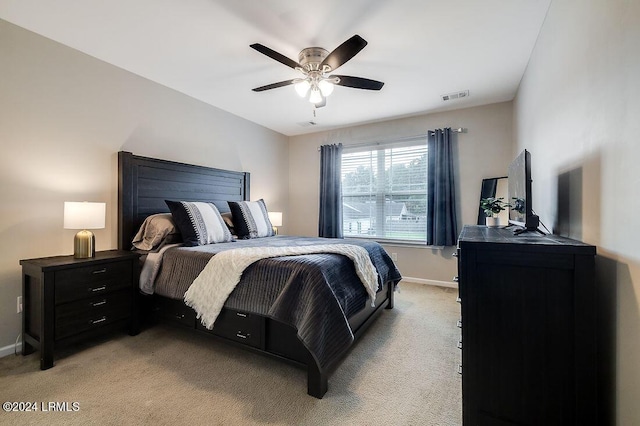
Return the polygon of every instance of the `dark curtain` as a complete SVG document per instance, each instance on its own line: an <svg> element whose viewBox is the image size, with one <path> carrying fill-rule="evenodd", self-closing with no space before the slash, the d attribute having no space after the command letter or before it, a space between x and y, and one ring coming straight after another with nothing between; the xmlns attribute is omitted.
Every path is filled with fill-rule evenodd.
<svg viewBox="0 0 640 426"><path fill-rule="evenodd" d="M428 143L427 210L427 244L437 246L452 246L456 244L458 234L457 229L456 204L454 176L452 138L450 127L429 132Z"/></svg>
<svg viewBox="0 0 640 426"><path fill-rule="evenodd" d="M341 157L343 148L342 144L324 145L320 147L321 155L320 189L319 230L319 237L338 238L343 238L342 205L341 178Z"/></svg>

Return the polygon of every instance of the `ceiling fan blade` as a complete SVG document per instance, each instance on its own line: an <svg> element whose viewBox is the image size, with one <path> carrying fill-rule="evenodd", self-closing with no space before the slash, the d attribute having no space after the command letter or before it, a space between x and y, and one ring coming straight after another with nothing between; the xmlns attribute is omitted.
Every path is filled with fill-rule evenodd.
<svg viewBox="0 0 640 426"><path fill-rule="evenodd" d="M255 92L259 92L272 89L281 87L289 85L294 83L294 80L285 80L287 81L283 81L259 87L252 89Z"/></svg>
<svg viewBox="0 0 640 426"><path fill-rule="evenodd" d="M330 66L333 71L351 59L367 45L367 41L358 35L354 35L331 52L323 61L320 67L321 70L324 65Z"/></svg>
<svg viewBox="0 0 640 426"><path fill-rule="evenodd" d="M301 67L301 65L293 60L259 43L255 43L250 45L250 47L263 54L281 63L294 69L297 67Z"/></svg>
<svg viewBox="0 0 640 426"><path fill-rule="evenodd" d="M329 77L337 77L340 79L337 85L361 89L370 90L380 90L384 85L384 83L379 81L358 77L349 76L341 75L332 75Z"/></svg>

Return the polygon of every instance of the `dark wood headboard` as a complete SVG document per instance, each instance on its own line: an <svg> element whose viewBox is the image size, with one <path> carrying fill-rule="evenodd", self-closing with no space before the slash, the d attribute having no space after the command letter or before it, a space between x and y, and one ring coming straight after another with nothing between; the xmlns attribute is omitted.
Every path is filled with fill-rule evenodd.
<svg viewBox="0 0 640 426"><path fill-rule="evenodd" d="M163 200L213 202L221 213L230 211L227 202L249 200L250 192L250 174L246 172L238 172L193 165L133 155L129 152L121 151L118 155L118 249L130 250L132 238L146 217L155 213L170 212Z"/></svg>

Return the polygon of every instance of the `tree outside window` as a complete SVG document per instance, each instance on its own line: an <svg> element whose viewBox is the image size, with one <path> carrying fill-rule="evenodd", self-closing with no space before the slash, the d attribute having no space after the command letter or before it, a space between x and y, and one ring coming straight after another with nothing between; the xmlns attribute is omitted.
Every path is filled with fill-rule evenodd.
<svg viewBox="0 0 640 426"><path fill-rule="evenodd" d="M426 140L415 140L401 145L361 147L354 149L345 148L342 158L343 228L345 237L371 238L383 240L422 243L426 244L427 178L427 147Z"/></svg>

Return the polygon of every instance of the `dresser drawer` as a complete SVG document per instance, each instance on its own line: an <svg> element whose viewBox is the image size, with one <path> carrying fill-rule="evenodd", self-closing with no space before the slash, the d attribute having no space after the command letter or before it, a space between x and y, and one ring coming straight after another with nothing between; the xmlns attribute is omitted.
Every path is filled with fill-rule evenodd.
<svg viewBox="0 0 640 426"><path fill-rule="evenodd" d="M59 304L81 299L88 298L124 288L130 288L132 284L131 280L132 274L132 263L129 261L122 261L63 270L59 271L55 273L55 303Z"/></svg>
<svg viewBox="0 0 640 426"><path fill-rule="evenodd" d="M263 326L264 322L262 317L255 315L234 310L227 309L223 309L216 321L212 330L207 330L198 320L197 328L211 333L215 335L258 348L262 347Z"/></svg>
<svg viewBox="0 0 640 426"><path fill-rule="evenodd" d="M61 305L56 308L55 321L55 338L60 339L122 319L129 317L131 312L131 299L129 290L123 290Z"/></svg>

